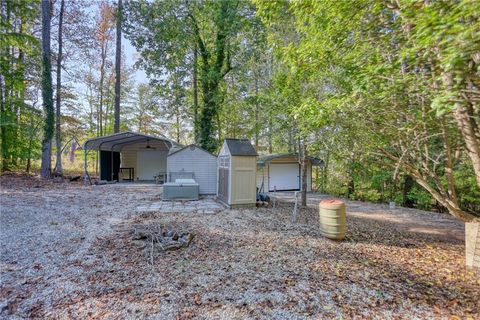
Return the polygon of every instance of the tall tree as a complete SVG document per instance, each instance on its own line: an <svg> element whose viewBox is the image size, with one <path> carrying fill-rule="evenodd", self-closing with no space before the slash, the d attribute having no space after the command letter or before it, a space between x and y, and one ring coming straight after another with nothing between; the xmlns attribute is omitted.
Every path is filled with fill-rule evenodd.
<svg viewBox="0 0 480 320"><path fill-rule="evenodd" d="M219 1L152 1L143 0L125 3L125 32L141 55L140 63L151 77L158 78L170 75L181 67L185 68L191 65L192 55L198 49L198 79L200 86L201 109L198 113L198 123L193 126L198 128L200 146L208 150L215 151L218 145L218 124L217 120L220 108L221 96L221 85L225 77L232 69L232 56L235 52L232 46L233 40L245 22L245 16L251 15L250 4L240 1L223 0Z"/></svg>
<svg viewBox="0 0 480 320"><path fill-rule="evenodd" d="M64 7L65 5L64 0L61 0L60 5L59 19L58 32L58 53L57 57L56 84L56 126L55 130L56 146L56 155L55 176L63 176L62 159L62 151L61 128L61 110L62 88L62 78L61 73L62 69L63 47L63 25Z"/></svg>
<svg viewBox="0 0 480 320"><path fill-rule="evenodd" d="M51 178L52 174L51 165L52 141L54 130L54 123L55 119L54 115L53 94L51 67L50 37L51 19L51 9L49 0L42 0L41 4L42 14L42 94L44 113L44 120L43 133L41 165L41 177L45 179Z"/></svg>
<svg viewBox="0 0 480 320"><path fill-rule="evenodd" d="M480 46L479 26L480 22L480 3L476 1L463 0L455 2L446 2L424 1L417 4L400 5L397 1L386 1L386 7L397 14L403 35L409 40L409 46L404 50L411 58L415 51L415 64L430 64L428 79L431 83L431 88L437 94L432 104L437 113L451 112L456 121L457 127L463 138L468 156L471 160L478 186L480 187L480 92L479 88Z"/></svg>
<svg viewBox="0 0 480 320"><path fill-rule="evenodd" d="M193 62L192 83L192 87L193 93L192 91L193 99L193 119L194 141L195 143L199 143L198 123L198 115L199 111L198 100L198 53L196 45L193 50Z"/></svg>
<svg viewBox="0 0 480 320"><path fill-rule="evenodd" d="M200 72L202 81L202 87L204 103L199 126L200 143L206 150L215 151L218 143L215 138L216 132L214 122L219 111L218 96L220 83L225 76L232 68L230 58L230 52L228 46L228 37L231 32L231 27L235 22L236 14L235 9L238 3L233 6L231 1L221 0L217 13L215 11L214 22L216 29L215 48L213 52L214 60L209 59L213 53L208 51L201 33L199 24L193 14L189 14L193 24L193 29L200 53L202 63L202 67Z"/></svg>
<svg viewBox="0 0 480 320"><path fill-rule="evenodd" d="M114 132L117 133L120 131L120 94L121 86L120 88L121 82L121 35L122 13L122 0L118 0L117 6L116 17L116 48L115 71L115 95L114 118Z"/></svg>
<svg viewBox="0 0 480 320"><path fill-rule="evenodd" d="M32 120L35 124L39 118L35 108L36 97L32 95L34 87L39 79L40 53L40 43L37 38L33 36L34 26L38 26L40 18L40 1L0 1L0 8L0 96L0 158L2 170L17 169L21 164L22 160L27 160L29 154L36 158L39 154L35 149L39 144L40 139L36 138L31 145L29 139Z"/></svg>
<svg viewBox="0 0 480 320"><path fill-rule="evenodd" d="M105 95L105 88L104 88L107 71L107 67L109 51L109 46L112 39L112 29L114 17L113 7L106 2L101 2L99 16L97 23L97 29L96 33L98 42L100 46L100 70L99 91L98 124L98 133L100 136L104 134L104 127L103 123L104 119Z"/></svg>
<svg viewBox="0 0 480 320"><path fill-rule="evenodd" d="M423 2L403 5L398 13L399 1L384 4L369 0L360 0L353 2L340 2L333 5L327 2L306 1L299 6L289 2L257 2L274 34L272 38L281 50L282 60L290 66L286 77L302 80L303 88L298 92L300 103L291 105L302 130L329 125L334 139L342 140L345 167L347 175L346 188L354 198L358 191L354 181L360 162L390 167L393 180L399 170L411 176L430 196L455 217L465 220L474 218L469 205L458 200L457 183L452 169L470 165L462 155L472 150L467 141L462 145L452 126L454 115L459 106L455 104L459 96L455 92L472 94L470 123L474 127L477 120L474 102L479 87L471 86L466 90L461 79L478 79L474 52L478 52L478 21L478 2L467 1L451 2ZM294 17L293 25L299 37L295 44L282 42L283 35L277 32L285 23L285 12ZM448 80L449 68L453 68L459 91L441 85L440 81Z"/></svg>

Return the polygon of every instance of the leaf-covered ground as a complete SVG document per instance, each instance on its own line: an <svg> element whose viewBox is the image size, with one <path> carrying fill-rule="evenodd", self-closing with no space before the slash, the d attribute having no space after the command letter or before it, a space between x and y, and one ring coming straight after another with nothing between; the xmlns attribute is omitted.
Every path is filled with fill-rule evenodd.
<svg viewBox="0 0 480 320"><path fill-rule="evenodd" d="M370 219L366 210L361 214L350 213L348 217L348 238L341 243L322 238L318 230L316 208L301 209L297 224L290 223L291 203L281 203L277 209L268 208L227 210L212 214L180 213L136 213L136 206L158 200L158 188L133 189L108 186L90 187L68 184L29 185L20 189L17 183L2 179L0 230L1 249L0 318L105 318L112 319L135 318L187 319L263 318L290 319L347 318L473 318L480 318L480 275L464 267L464 242L457 237L409 231L391 219ZM132 226L143 224L157 224L194 233L195 237L188 249L154 254L154 264L150 265L150 249L132 241ZM404 218L410 214L430 214L408 210L399 212ZM367 208L375 207L377 216L382 207L366 203Z"/></svg>

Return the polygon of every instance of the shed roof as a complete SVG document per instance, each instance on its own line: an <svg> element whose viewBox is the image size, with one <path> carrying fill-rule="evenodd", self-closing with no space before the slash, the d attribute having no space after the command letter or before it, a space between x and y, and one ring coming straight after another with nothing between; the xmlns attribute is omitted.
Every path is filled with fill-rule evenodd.
<svg viewBox="0 0 480 320"><path fill-rule="evenodd" d="M203 151L215 157L217 157L217 156L206 150L194 144L191 144L183 147L181 146L176 146L171 148L168 154L168 156L170 156L181 151L188 149L193 147Z"/></svg>
<svg viewBox="0 0 480 320"><path fill-rule="evenodd" d="M121 151L122 147L126 145L150 141L163 141L166 145L167 149L169 149L173 146L178 146L178 144L171 140L165 137L160 137L148 135L128 131L124 132L108 135L94 138L87 140L84 144L84 150L93 150L116 151Z"/></svg>
<svg viewBox="0 0 480 320"><path fill-rule="evenodd" d="M257 156L257 153L251 143L248 139L225 139L225 142L228 148L231 155L234 156Z"/></svg>
<svg viewBox="0 0 480 320"><path fill-rule="evenodd" d="M298 159L298 153L278 153L276 154L272 154L264 155L260 156L258 160L257 161L257 165L261 166L262 167L266 165L269 161L276 159L284 158L289 157L297 157ZM313 165L323 167L324 165L324 161L318 158L310 156L307 156L307 158L312 164Z"/></svg>

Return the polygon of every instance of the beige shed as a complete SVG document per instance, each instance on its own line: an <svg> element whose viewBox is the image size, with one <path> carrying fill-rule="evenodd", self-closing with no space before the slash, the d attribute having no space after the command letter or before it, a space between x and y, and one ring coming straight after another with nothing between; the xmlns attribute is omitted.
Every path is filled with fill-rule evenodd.
<svg viewBox="0 0 480 320"><path fill-rule="evenodd" d="M256 167L257 153L248 139L225 139L218 157L218 182L217 195L219 200L231 207L248 207L255 206L256 202Z"/></svg>

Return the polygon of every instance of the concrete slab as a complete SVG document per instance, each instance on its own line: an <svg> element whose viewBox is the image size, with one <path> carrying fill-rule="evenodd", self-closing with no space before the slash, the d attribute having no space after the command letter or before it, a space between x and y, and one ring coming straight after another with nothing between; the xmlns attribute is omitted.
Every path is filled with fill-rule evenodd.
<svg viewBox="0 0 480 320"><path fill-rule="evenodd" d="M162 212L166 213L183 212L187 212L207 214L212 214L220 211L225 208L222 204L218 202L212 197L207 197L199 200L191 201L157 201L147 204L142 205L137 207L136 211L140 213L145 212Z"/></svg>

